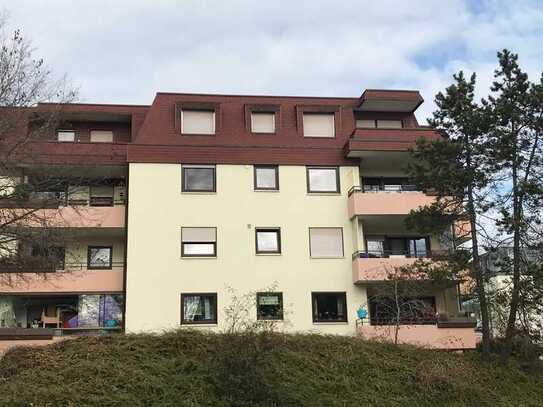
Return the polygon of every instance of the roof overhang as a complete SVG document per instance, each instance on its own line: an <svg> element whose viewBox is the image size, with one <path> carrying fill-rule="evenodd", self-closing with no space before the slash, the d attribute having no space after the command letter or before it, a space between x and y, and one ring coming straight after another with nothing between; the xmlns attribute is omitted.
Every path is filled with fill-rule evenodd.
<svg viewBox="0 0 543 407"><path fill-rule="evenodd" d="M356 110L360 111L383 112L389 112L412 113L422 104L424 100L418 91L400 90L385 90L367 89L361 96L359 105Z"/></svg>

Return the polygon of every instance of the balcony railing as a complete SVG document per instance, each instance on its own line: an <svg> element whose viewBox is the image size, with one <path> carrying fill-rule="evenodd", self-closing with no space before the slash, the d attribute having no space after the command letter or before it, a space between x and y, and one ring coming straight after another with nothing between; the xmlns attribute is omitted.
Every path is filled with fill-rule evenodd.
<svg viewBox="0 0 543 407"><path fill-rule="evenodd" d="M117 205L125 205L125 199L115 199L112 197L91 197L88 199L68 199L65 197L48 197L44 196L40 197L36 196L26 199L4 198L0 197L0 208L11 208L34 209L56 209L61 207L72 206L110 207Z"/></svg>
<svg viewBox="0 0 543 407"><path fill-rule="evenodd" d="M419 190L416 185L404 184L398 184L396 185L384 185L386 186L373 185L353 186L348 192L349 196L356 192L365 193L390 192L399 192L397 193L406 192L424 192Z"/></svg>
<svg viewBox="0 0 543 407"><path fill-rule="evenodd" d="M394 250L361 250L353 253L352 258L354 260L360 258L360 259L369 258L428 258L438 255L439 252L431 251L425 251L414 253L410 251Z"/></svg>
<svg viewBox="0 0 543 407"><path fill-rule="evenodd" d="M112 262L110 267L94 267L90 266L86 263L72 262L65 262L61 260L46 259L40 258L28 259L23 260L11 259L0 259L0 273L44 273L67 272L76 272L88 269L105 271L124 266L124 262Z"/></svg>

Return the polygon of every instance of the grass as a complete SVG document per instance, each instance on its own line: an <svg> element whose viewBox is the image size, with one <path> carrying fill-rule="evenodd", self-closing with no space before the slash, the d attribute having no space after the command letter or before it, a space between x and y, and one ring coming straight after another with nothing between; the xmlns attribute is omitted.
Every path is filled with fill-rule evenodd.
<svg viewBox="0 0 543 407"><path fill-rule="evenodd" d="M515 360L505 367L494 361L482 362L476 352L464 355L370 342L355 338L313 335L236 335L212 334L184 330L160 335L122 335L107 337L89 337L71 340L42 348L14 348L0 360L0 405L27 406L304 406L543 406L543 374L539 372L525 372Z"/></svg>

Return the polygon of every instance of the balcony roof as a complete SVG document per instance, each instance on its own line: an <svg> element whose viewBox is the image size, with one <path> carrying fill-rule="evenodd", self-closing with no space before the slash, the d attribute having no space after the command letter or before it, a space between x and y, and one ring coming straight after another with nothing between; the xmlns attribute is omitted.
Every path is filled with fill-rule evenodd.
<svg viewBox="0 0 543 407"><path fill-rule="evenodd" d="M346 157L350 158L355 157L362 157L375 154L368 154L368 152L406 152L411 148L415 147L417 139L422 138L430 140L438 140L442 138L437 132L430 128L416 128L412 129L405 128L401 129L355 129L344 147Z"/></svg>
<svg viewBox="0 0 543 407"><path fill-rule="evenodd" d="M382 112L395 112L412 113L422 104L424 100L418 91L406 90L392 90L368 89L361 96L359 105L357 110L361 111Z"/></svg>

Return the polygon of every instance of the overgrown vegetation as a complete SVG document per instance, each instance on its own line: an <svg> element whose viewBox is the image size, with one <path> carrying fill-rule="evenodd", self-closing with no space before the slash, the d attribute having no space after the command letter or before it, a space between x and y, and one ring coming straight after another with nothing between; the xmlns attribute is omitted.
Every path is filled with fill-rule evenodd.
<svg viewBox="0 0 543 407"><path fill-rule="evenodd" d="M513 358L506 367L493 360L482 361L476 352L462 355L366 341L358 338L312 335L288 335L268 333L216 334L185 330L158 335L136 335L78 338L44 348L20 348L11 350L0 361L0 405L71 406L328 406L539 406L543 397L543 373L532 367L528 372Z"/></svg>

